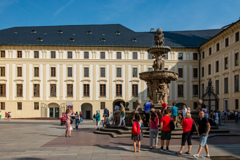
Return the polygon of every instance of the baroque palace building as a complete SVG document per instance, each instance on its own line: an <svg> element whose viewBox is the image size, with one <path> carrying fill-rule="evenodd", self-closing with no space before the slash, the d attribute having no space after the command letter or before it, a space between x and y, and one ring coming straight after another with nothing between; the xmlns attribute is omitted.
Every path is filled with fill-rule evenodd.
<svg viewBox="0 0 240 160"><path fill-rule="evenodd" d="M139 73L152 70L152 56L147 53L147 49L154 45L153 41L154 30L147 32L135 32L119 24L114 24L110 25L80 25L58 26L24 27L16 27L0 30L0 104L2 113L12 111L12 118L49 117L59 117L65 111L67 107L72 105L74 111L82 111L84 118L91 119L96 110L100 110L102 115L105 106L112 112L114 104L118 104L121 101L128 102L130 110L136 107L135 100L142 99L142 104L148 101L147 88L145 82L139 79ZM190 31L164 31L164 38L165 45L171 47L171 51L165 56L165 69L172 70L179 73L178 80L170 84L169 105L173 102L177 102L179 107L185 104L193 109L197 107L196 101L201 97L210 79L212 80L215 91L219 98L219 109L238 109L240 97L239 86L239 58L240 44L239 39L240 21L236 22L221 29L198 30Z"/></svg>

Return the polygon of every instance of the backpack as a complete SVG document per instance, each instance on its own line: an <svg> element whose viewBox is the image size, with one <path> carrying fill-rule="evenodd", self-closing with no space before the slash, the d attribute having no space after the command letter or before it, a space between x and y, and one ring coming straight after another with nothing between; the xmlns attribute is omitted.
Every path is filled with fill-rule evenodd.
<svg viewBox="0 0 240 160"><path fill-rule="evenodd" d="M138 121L135 121L132 126L132 134L135 135L139 135L140 133L140 125Z"/></svg>
<svg viewBox="0 0 240 160"><path fill-rule="evenodd" d="M191 133L192 131L192 133L197 132L197 126L195 122L193 121Z"/></svg>
<svg viewBox="0 0 240 160"><path fill-rule="evenodd" d="M174 121L171 119L170 122L170 129L171 131L175 129Z"/></svg>

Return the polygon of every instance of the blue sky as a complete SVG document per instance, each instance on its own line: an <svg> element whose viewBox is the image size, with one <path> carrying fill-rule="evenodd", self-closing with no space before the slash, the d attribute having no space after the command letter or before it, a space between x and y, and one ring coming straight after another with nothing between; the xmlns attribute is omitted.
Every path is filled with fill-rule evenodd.
<svg viewBox="0 0 240 160"><path fill-rule="evenodd" d="M183 30L195 30L220 28L223 26L239 20L240 14L240 0L0 0L0 29L2 29L19 26L32 26L67 25L96 24L121 24L135 31L148 31L152 28L161 28L166 31Z"/></svg>

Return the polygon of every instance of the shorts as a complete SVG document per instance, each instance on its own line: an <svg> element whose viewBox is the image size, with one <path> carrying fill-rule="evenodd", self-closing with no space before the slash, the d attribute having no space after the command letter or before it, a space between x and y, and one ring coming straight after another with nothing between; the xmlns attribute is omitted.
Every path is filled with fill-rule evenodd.
<svg viewBox="0 0 240 160"><path fill-rule="evenodd" d="M207 135L203 136L205 135L200 135L200 146L204 146L208 144L207 143L208 133Z"/></svg>
<svg viewBox="0 0 240 160"><path fill-rule="evenodd" d="M178 116L173 116L173 120L175 124L177 121Z"/></svg>
<svg viewBox="0 0 240 160"><path fill-rule="evenodd" d="M171 131L161 131L161 140L170 140L171 138Z"/></svg>

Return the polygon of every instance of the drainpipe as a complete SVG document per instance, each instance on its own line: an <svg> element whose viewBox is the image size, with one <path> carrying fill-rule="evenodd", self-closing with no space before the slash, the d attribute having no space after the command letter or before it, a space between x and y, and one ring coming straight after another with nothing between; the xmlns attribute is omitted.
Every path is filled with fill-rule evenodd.
<svg viewBox="0 0 240 160"><path fill-rule="evenodd" d="M201 84L200 86L201 76L200 77L201 73L200 75L201 67L201 56L200 51L198 46L198 53L199 57L198 55L199 59L198 57L199 61L199 99L201 99Z"/></svg>

